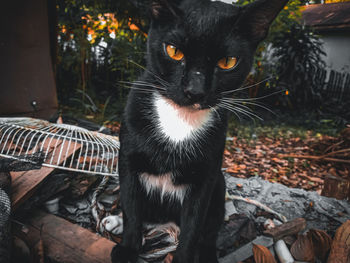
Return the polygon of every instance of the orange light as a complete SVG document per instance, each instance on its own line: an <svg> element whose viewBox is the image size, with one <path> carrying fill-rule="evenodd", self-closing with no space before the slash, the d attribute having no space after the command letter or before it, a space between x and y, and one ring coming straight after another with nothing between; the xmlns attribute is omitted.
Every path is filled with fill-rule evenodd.
<svg viewBox="0 0 350 263"><path fill-rule="evenodd" d="M129 24L129 26L130 30L134 30L138 31L139 30L138 26L137 26L134 24Z"/></svg>

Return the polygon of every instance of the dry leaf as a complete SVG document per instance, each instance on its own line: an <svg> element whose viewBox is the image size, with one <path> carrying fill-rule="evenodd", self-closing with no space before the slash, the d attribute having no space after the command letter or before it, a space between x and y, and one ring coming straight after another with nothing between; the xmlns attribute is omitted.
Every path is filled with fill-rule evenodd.
<svg viewBox="0 0 350 263"><path fill-rule="evenodd" d="M314 261L315 256L312 242L310 238L308 236L299 234L297 240L292 244L291 249L291 253L293 257L297 260L310 262Z"/></svg>
<svg viewBox="0 0 350 263"><path fill-rule="evenodd" d="M320 191L325 183L324 178L326 174L336 174L346 178L350 175L350 169L340 164L333 163L331 167L327 161L321 161L315 162L311 160L298 159L291 157L287 159L280 157L287 155L295 155L308 156L319 155L320 153L329 154L331 158L346 159L350 158L349 143L344 142L341 136L336 137L324 136L318 137L310 131L305 139L280 136L271 139L263 135L260 136L253 142L244 138L234 137L226 143L226 149L224 153L223 167L227 168L226 172L230 173L234 176L241 178L247 178L255 175L270 181L279 182L287 186L301 188L308 190Z"/></svg>
<svg viewBox="0 0 350 263"><path fill-rule="evenodd" d="M35 246L34 248L35 250L34 262L37 263L44 263L45 261L44 244L42 238L42 231L43 225L41 225L40 230L40 237L39 241Z"/></svg>
<svg viewBox="0 0 350 263"><path fill-rule="evenodd" d="M269 249L264 246L260 245L253 244L253 251L254 259L256 263L276 263L276 261L275 259L269 250Z"/></svg>
<svg viewBox="0 0 350 263"><path fill-rule="evenodd" d="M334 237L331 248L331 251L328 258L328 263L350 262L350 219L343 224L343 225L338 228Z"/></svg>
<svg viewBox="0 0 350 263"><path fill-rule="evenodd" d="M332 242L332 238L324 231L320 230L310 229L307 235L312 241L314 249L315 256L323 262L325 262L327 258L327 255L331 247Z"/></svg>
<svg viewBox="0 0 350 263"><path fill-rule="evenodd" d="M168 253L164 260L164 263L171 263L173 260L173 255L170 253Z"/></svg>

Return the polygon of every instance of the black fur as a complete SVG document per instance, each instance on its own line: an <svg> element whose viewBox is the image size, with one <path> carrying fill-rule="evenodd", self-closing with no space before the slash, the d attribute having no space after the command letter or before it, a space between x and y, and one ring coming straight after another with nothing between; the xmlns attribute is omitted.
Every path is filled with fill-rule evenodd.
<svg viewBox="0 0 350 263"><path fill-rule="evenodd" d="M287 1L283 0L260 0L244 8L219 2L212 2L205 0L172 1L158 0L151 5L152 21L148 39L147 68L140 80L152 84L134 87L150 90L146 92L135 89L130 92L122 123L120 138L121 143L119 167L124 226L123 242L112 250L112 262L135 262L142 245L142 222L162 222L175 221L180 227L180 242L174 257L173 263L217 262L216 249L216 238L224 216L225 183L221 170L222 158L225 142L228 112L220 107L213 115L213 123L202 136L195 141L187 140L179 147L161 137L154 122L153 93L158 93L179 105L187 108L196 103L203 109L217 106L223 91L239 88L250 71L255 50L258 44L266 35L270 24ZM144 172L155 175L170 173L174 174L173 181L174 185L189 185L189 189L183 203L171 199L161 202L158 194L147 195L139 180L139 175ZM183 51L186 58L182 61L175 61L168 57L164 49L166 44L171 44ZM238 57L238 65L230 71L224 70L217 67L218 60L227 56Z"/></svg>

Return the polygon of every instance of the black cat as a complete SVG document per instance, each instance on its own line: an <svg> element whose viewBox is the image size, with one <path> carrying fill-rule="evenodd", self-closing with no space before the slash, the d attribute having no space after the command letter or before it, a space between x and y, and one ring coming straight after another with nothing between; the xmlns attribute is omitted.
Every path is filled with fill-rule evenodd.
<svg viewBox="0 0 350 263"><path fill-rule="evenodd" d="M174 263L217 262L216 249L216 238L224 216L225 181L221 172L222 156L224 150L228 113L232 106L227 99L233 91L241 86L251 68L255 50L259 42L266 36L270 24L288 0L260 0L243 7L207 0L189 0L177 1L156 0L151 5L152 21L148 37L147 64L146 70L140 80L135 83L129 95L120 133L121 144L119 166L124 227L122 244L115 246L112 252L112 262L136 262L142 246L142 223L147 222L176 222L180 227L179 245L173 259Z"/></svg>

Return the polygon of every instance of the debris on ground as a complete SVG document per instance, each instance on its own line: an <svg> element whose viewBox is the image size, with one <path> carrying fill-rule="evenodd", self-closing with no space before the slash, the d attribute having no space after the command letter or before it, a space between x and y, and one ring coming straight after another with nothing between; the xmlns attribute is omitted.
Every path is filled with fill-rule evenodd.
<svg viewBox="0 0 350 263"><path fill-rule="evenodd" d="M330 166L325 157L316 159L284 156L295 154L302 156L332 156L326 158L346 158L348 143L343 137L339 138L322 137L316 138L311 136L304 140L295 138L275 140L265 137L251 142L235 139L229 140L224 159L224 167L227 190L225 221L219 233L217 244L220 263L237 262L288 262L301 261L332 262L330 258L347 260L350 251L349 236L350 204L346 201L320 195L322 188L326 188L325 179L333 176L332 180L348 180L349 168L345 162L332 162ZM122 237L123 225L120 203L118 178L85 174L77 172L52 169L30 195L30 197L16 212L14 219L20 226L20 231L26 231L26 225L21 225L21 217L35 225L37 253L41 262L44 256L54 255L43 253L51 245L46 236L47 232L41 236L39 229L43 227L43 231L54 231L54 226L39 226L37 220L58 220L62 226L80 232L71 223L81 226L103 237L96 241L111 247L111 241L120 242ZM143 247L139 262L163 262L170 263L178 243L179 227L172 223L163 225L144 225ZM35 208L43 209L55 216L38 212L36 219L27 218ZM57 240L67 240L66 233L57 233ZM113 124L107 124L109 132L113 131ZM78 258L73 247L69 250ZM340 188L331 184L330 189ZM80 243L74 239L75 246Z"/></svg>
<svg viewBox="0 0 350 263"><path fill-rule="evenodd" d="M272 250L277 254L282 253L282 257L288 258L288 253L290 253L296 261L295 255L298 257L310 256L302 253L308 253L305 245L309 244L306 240L312 239L315 249L320 249L323 251L329 244L329 236L333 236L338 228L344 223L350 220L350 204L346 201L342 201L327 197L321 196L315 192L306 191L302 189L295 189L287 187L278 183L272 183L264 180L258 177L252 177L248 179L240 178L235 178L226 173L225 177L229 195L240 196L241 199L228 200L227 202L232 203L235 208L220 232L217 244L220 253L223 257L220 263L244 261L254 254L252 250L249 255L241 252L242 244L250 244L249 247L253 247L253 245L262 245ZM247 239L246 232L253 233L252 228L252 221L256 232ZM265 229L271 224L266 224L267 219L273 222L271 229ZM274 212L272 212L259 205L256 203L261 203ZM287 222L283 223L281 219L281 215L287 218ZM297 249L301 241L303 250ZM308 233L306 237L298 235L306 232ZM271 242L265 242L266 238L270 238ZM260 239L264 240L265 245L260 243ZM283 252L287 247L289 252ZM315 253L320 256L322 257L321 253ZM256 200L252 203L248 200ZM282 239L284 243L278 242ZM293 250L290 249L294 243Z"/></svg>
<svg viewBox="0 0 350 263"><path fill-rule="evenodd" d="M310 131L305 138L295 137L280 137L272 138L265 136L249 140L235 137L228 138L224 155L223 166L226 172L236 177L243 178L247 178L258 176L271 182L278 182L293 188L302 188L306 190L314 190L321 194L323 188L327 177L332 176L342 182L348 182L350 175L350 126L342 131L338 137L333 137L325 135L313 135ZM329 196L340 191L327 190L324 195ZM340 199L344 196L334 196ZM350 182L348 185L350 196ZM346 198L349 193L345 191Z"/></svg>
<svg viewBox="0 0 350 263"><path fill-rule="evenodd" d="M315 192L289 188L278 183L272 183L257 177L252 177L248 179L233 177L229 174L225 174L226 183L228 191L226 205L226 220L219 234L217 245L221 263L234 262L232 259L249 262L249 259L271 257L262 246L266 247L276 260L281 257L288 259L289 253L294 259L311 256L298 248L308 245L307 241L312 239L314 248L323 251L325 245L331 246L330 239L339 227L350 218L350 206L348 202L321 196ZM119 200L119 182L110 176L107 184L103 177L97 176L97 179L82 196L75 196L74 200L70 198L72 190L80 187L84 189L86 185L75 182L84 182L89 175L80 175L78 180L74 180L76 175L70 175L69 186L62 187L60 194L53 190L54 197L60 196L58 215L116 242L121 242L122 222L121 210ZM141 257L144 262L161 262L165 259L170 263L171 254L176 248L178 240L179 228L175 225L170 224L166 225L147 225L144 229L144 245ZM30 199L43 200L35 197L41 194L48 200L54 199L47 197L47 192L41 190L52 184L50 180L57 181L54 173L39 190L37 194ZM58 172L57 177L63 177ZM41 207L45 209L44 201ZM41 205L37 201L36 206ZM74 183L74 187L70 186Z"/></svg>

